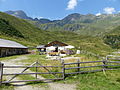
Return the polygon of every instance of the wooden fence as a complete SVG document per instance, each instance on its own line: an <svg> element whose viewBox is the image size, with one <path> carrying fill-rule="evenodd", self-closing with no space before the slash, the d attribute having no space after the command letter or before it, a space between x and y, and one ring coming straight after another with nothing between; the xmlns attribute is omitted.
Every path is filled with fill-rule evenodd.
<svg viewBox="0 0 120 90"><path fill-rule="evenodd" d="M28 66L4 66L4 64L2 63L0 63L0 84L7 83L12 83L25 82L38 81L42 81L57 80L62 80L63 78L64 77L58 78L56 74L62 74L63 72L53 72L48 69L51 68L57 68L61 67L61 71L62 71L63 66L44 66L37 62L34 63ZM37 79L33 80L26 80L12 81L12 80L18 76L20 75L35 75L35 78ZM17 68L15 69L20 68L24 68L26 69L22 69L24 70L19 73L6 73L8 74L3 73L3 72L5 68L9 68L10 69ZM47 74L51 75L50 74L54 76L56 78L48 79L38 79L38 75L39 75L42 74L49 75ZM6 81L3 81L3 76L11 76L14 75L12 78ZM35 72L27 73L24 72L29 69L31 68L35 68ZM38 71L38 68L43 68L48 72L42 72Z"/></svg>
<svg viewBox="0 0 120 90"><path fill-rule="evenodd" d="M66 79L64 78L72 75L75 74L79 74L83 73L81 74L85 73L96 72L103 71L107 70L120 69L120 57L115 56L117 57L113 58L110 58L108 57L107 56L105 60L95 61L85 61L83 62L78 59L77 62L71 63L64 63L63 61L63 71L61 72L65 72L63 74L63 79ZM87 68L89 69L91 70L85 70L83 70ZM92 71L90 68L95 69L93 70ZM94 65L89 65L89 64L93 64ZM69 72L66 71L69 70ZM97 69L98 68L100 69Z"/></svg>
<svg viewBox="0 0 120 90"><path fill-rule="evenodd" d="M82 62L79 60L76 61L78 62L70 63L65 63L63 59L62 62L61 66L44 66L37 62L34 63L28 66L4 66L4 64L2 63L0 63L0 84L5 83L11 83L22 82L37 81L52 80L64 80L67 76L75 74L85 73L96 72L106 70L116 69L120 68L120 57L118 58L108 58L107 56L106 60L94 61L90 61ZM19 75L31 75L33 74L35 75L36 79L34 80L27 80L13 81L11 81ZM15 69L20 68L25 68L22 72L18 73L11 73L5 74L3 73L4 69L5 68L17 68ZM47 75L51 74L55 76L55 78L53 79L38 79L38 77L37 79L38 75L43 75L41 74L46 74L44 75L49 74ZM30 68L36 68L36 72L32 73L34 72L30 73L23 73L28 69ZM10 80L4 81L3 80L3 76L7 76L10 75L14 75ZM53 72L48 69L51 68L57 68L59 67L62 69L58 72ZM39 73L38 68L44 68L44 69L48 71L46 72L40 72ZM61 77L59 78L55 75L57 74L61 74ZM87 68L91 70L83 70ZM94 68L94 70L92 70L89 68ZM99 68L99 69L96 68L100 67ZM69 72L66 71L70 70L69 71ZM93 65L90 65L91 64Z"/></svg>

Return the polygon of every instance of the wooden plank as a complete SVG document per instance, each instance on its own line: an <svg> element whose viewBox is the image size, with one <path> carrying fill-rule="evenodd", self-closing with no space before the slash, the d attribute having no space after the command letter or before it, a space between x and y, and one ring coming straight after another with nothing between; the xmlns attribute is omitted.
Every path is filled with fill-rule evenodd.
<svg viewBox="0 0 120 90"><path fill-rule="evenodd" d="M102 71L104 69L99 69L97 70L85 71L76 72L68 73L64 73L67 74L77 74L84 73L97 72Z"/></svg>
<svg viewBox="0 0 120 90"><path fill-rule="evenodd" d="M105 65L108 66L120 66L120 65Z"/></svg>
<svg viewBox="0 0 120 90"><path fill-rule="evenodd" d="M38 68L36 67L36 73L35 76L37 80L37 76ZM36 62L36 66L38 65L38 62Z"/></svg>
<svg viewBox="0 0 120 90"><path fill-rule="evenodd" d="M107 70L120 70L120 68L106 68L108 69L104 69Z"/></svg>
<svg viewBox="0 0 120 90"><path fill-rule="evenodd" d="M24 82L28 82L41 81L47 81L51 80L49 81L54 80L63 80L63 78L58 78L56 79L43 79L31 80L26 80L14 81L6 81L2 82L3 84L8 83L17 83Z"/></svg>
<svg viewBox="0 0 120 90"><path fill-rule="evenodd" d="M120 61L107 61L107 63L120 63Z"/></svg>
<svg viewBox="0 0 120 90"><path fill-rule="evenodd" d="M88 61L86 62L79 62L79 64L86 63L93 63L104 62L102 61ZM66 65L77 64L78 64L78 62L76 63L63 63Z"/></svg>
<svg viewBox="0 0 120 90"><path fill-rule="evenodd" d="M80 60L78 58L78 65L76 66L80 67ZM80 68L77 68L78 72L80 71Z"/></svg>
<svg viewBox="0 0 120 90"><path fill-rule="evenodd" d="M109 59L107 60L111 60L120 61L120 59L114 58Z"/></svg>
<svg viewBox="0 0 120 90"><path fill-rule="evenodd" d="M3 77L2 79L3 75L3 68L4 64L0 62L0 86L2 83L2 81Z"/></svg>
<svg viewBox="0 0 120 90"><path fill-rule="evenodd" d="M65 67L64 60L62 60L62 67L63 65L62 69L63 77L63 81L65 78Z"/></svg>
<svg viewBox="0 0 120 90"><path fill-rule="evenodd" d="M77 67L65 68L65 70L73 69L82 68L88 68L97 67L106 66L104 65L98 65L94 66L87 66L81 67Z"/></svg>
<svg viewBox="0 0 120 90"><path fill-rule="evenodd" d="M60 74L64 72L52 72L46 73L42 72L44 73L40 72L36 72L38 73L19 73L7 74L2 74L5 75L24 75L37 74Z"/></svg>
<svg viewBox="0 0 120 90"><path fill-rule="evenodd" d="M47 68L52 67L57 67L55 68L59 67L63 67L61 66L3 66L3 68L37 68L35 67L39 68L42 67L40 68L45 67L49 67Z"/></svg>

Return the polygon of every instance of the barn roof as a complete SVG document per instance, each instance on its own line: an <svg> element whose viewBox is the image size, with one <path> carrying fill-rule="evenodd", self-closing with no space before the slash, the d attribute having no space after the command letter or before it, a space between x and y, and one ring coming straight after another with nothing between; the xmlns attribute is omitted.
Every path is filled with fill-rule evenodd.
<svg viewBox="0 0 120 90"><path fill-rule="evenodd" d="M29 48L27 47L22 45L14 41L7 40L3 39L0 39L0 47L11 48Z"/></svg>
<svg viewBox="0 0 120 90"><path fill-rule="evenodd" d="M56 46L68 46L68 45L59 41L54 41L52 42L51 42L46 45L45 46L45 47Z"/></svg>

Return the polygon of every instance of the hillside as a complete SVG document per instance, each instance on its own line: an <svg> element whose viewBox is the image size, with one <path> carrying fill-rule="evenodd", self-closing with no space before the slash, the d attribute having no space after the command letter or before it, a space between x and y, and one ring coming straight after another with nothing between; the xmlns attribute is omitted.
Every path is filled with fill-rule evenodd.
<svg viewBox="0 0 120 90"><path fill-rule="evenodd" d="M111 47L116 49L120 49L120 26L118 26L118 27L112 30L112 31L105 35L104 39L106 44L110 45Z"/></svg>
<svg viewBox="0 0 120 90"><path fill-rule="evenodd" d="M13 16L0 12L0 20L1 20L0 24L4 26L0 29L0 38L8 39L13 40L30 47L32 46L36 46L40 44L45 44L52 41L56 40L71 44L72 45L76 46L76 49L79 49L78 46L79 48L80 46L80 50L84 50L89 52L101 55L105 55L113 50L109 47L109 46L105 44L103 40L98 37L93 37L80 35L73 32L67 31L45 31L40 29L33 25L29 23L25 20L17 18ZM7 30L9 30L7 27L7 25L10 29L10 32L7 32ZM1 32L3 31L3 28L5 32ZM99 52L96 50L100 50ZM5 34L2 34L3 33ZM98 40L100 41L97 41Z"/></svg>
<svg viewBox="0 0 120 90"><path fill-rule="evenodd" d="M0 34L3 35L16 36L22 38L24 37L21 32L20 32L13 27L13 26L9 24L9 22L3 19L0 19Z"/></svg>
<svg viewBox="0 0 120 90"><path fill-rule="evenodd" d="M1 27L2 27L0 31L2 32L3 31L8 32L3 34L7 35L5 37L7 36L8 37L15 39L19 42L22 42L27 45L29 41L31 44L29 45L33 44L33 46L35 45L47 43L51 41L59 39L64 41L71 38L68 37L70 37L69 35L73 36L77 34L75 34L70 32L57 32L57 34L52 32L40 30L40 29L33 25L32 25L26 21L22 19L17 18L13 16L0 12L0 18L3 20L5 24L3 24L1 21L0 23L4 25L4 29L1 25ZM7 31L7 27L6 27L7 25L12 28L11 30L13 31L11 32L12 31L9 32ZM16 34L18 33L22 35L22 37L19 37L18 34ZM11 37L12 32L14 33L12 34L15 34ZM66 34L69 36L64 36L64 34ZM19 41L16 39L20 39L20 41ZM4 35L0 36L3 37L4 37ZM16 32L17 31L17 33L16 33L13 32ZM5 23L6 22L8 23Z"/></svg>
<svg viewBox="0 0 120 90"><path fill-rule="evenodd" d="M51 41L55 40L59 40L64 42L67 41L74 39L79 36L75 33L67 31L45 31L40 29L33 25L29 23L25 20L17 18L13 16L0 12L0 18L5 22L6 22L8 23L3 26L5 27L3 28L1 28L0 32L4 31L2 30L5 29L3 30L7 32L8 33L4 33L4 35L0 35L0 37L7 38L7 37L13 39L26 45L35 46L39 44L45 44ZM14 36L13 34L11 38L11 34L12 32L16 32L16 31L20 33L22 36L23 37L19 37L18 34L14 33ZM12 28L10 32L8 32L7 31L7 27L5 25L7 25ZM1 23L2 25L2 22ZM18 39L20 40L17 40Z"/></svg>

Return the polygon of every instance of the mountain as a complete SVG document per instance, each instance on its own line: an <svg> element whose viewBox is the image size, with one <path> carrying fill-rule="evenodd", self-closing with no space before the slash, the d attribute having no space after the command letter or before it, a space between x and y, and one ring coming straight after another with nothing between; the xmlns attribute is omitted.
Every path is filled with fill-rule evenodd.
<svg viewBox="0 0 120 90"><path fill-rule="evenodd" d="M112 14L106 15L108 14L103 14L99 16L96 16L92 14L83 15L78 13L74 13L72 14L71 14L67 16L61 20L51 21L49 20L48 22L40 23L40 21L27 21L30 22L32 24L33 24L40 28L40 29L52 31L57 31L55 30L59 31L63 30L68 31L72 31L80 34L81 35L99 36L103 35L105 33L109 32L113 29L120 25L120 13L116 14Z"/></svg>
<svg viewBox="0 0 120 90"><path fill-rule="evenodd" d="M25 12L21 10L16 10L18 11L5 11L5 13L9 14L22 19L27 19L32 20L32 18L27 16Z"/></svg>
<svg viewBox="0 0 120 90"><path fill-rule="evenodd" d="M9 15L5 13L0 12L0 38L16 41L16 42L20 43L29 47L34 46L34 47L38 45L42 44L42 45L55 40L61 41L69 44L72 45L76 46L76 49L84 50L88 52L95 53L93 54L104 56L110 52L112 52L112 48L106 44L105 45L104 41L99 37L83 36L75 33L74 32L66 31L48 31L42 30L31 24L26 21L27 20L17 18L13 16ZM78 48L79 47L81 48Z"/></svg>
<svg viewBox="0 0 120 90"><path fill-rule="evenodd" d="M34 19L28 16L27 15L24 11L20 10L14 11L9 10L11 11L7 11L3 12L13 16L23 19L32 20L32 21L36 21L40 24L48 23L53 22L51 20L47 19L42 19L34 18Z"/></svg>
<svg viewBox="0 0 120 90"><path fill-rule="evenodd" d="M24 19L28 22L34 25L43 30L52 31L71 31L81 35L98 36L104 36L106 32L107 33L108 33L115 28L120 25L120 13L116 14L103 14L98 16L91 14L84 15L77 13L75 13L71 14L60 20L52 20L41 18L43 19L34 18L34 19L30 17L27 16L24 11L19 10L17 11L6 11L5 13L18 17L22 19Z"/></svg>

